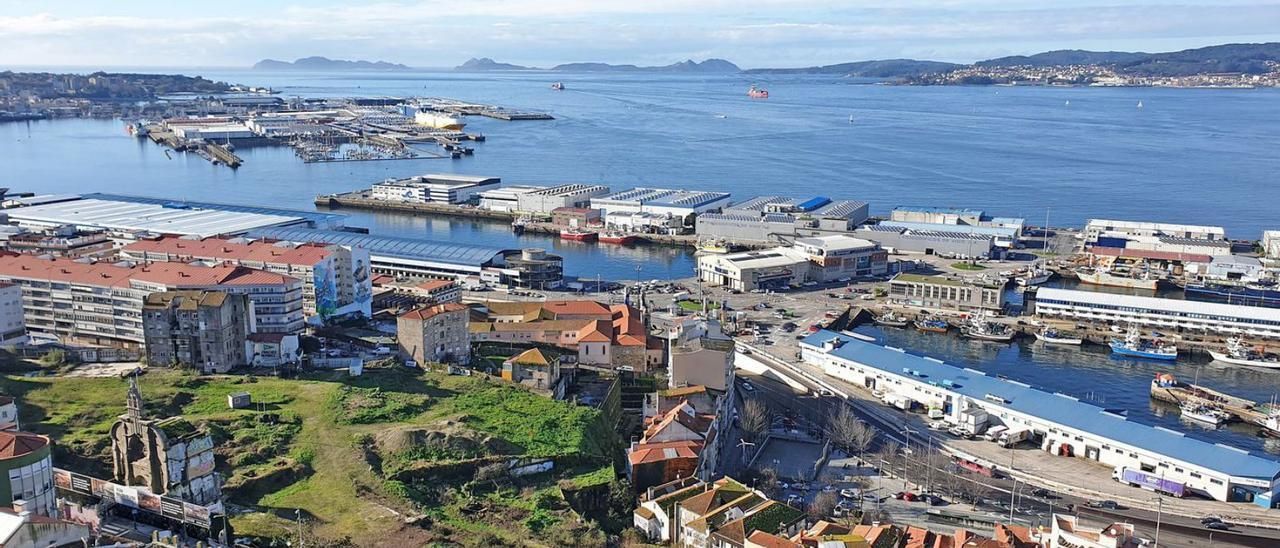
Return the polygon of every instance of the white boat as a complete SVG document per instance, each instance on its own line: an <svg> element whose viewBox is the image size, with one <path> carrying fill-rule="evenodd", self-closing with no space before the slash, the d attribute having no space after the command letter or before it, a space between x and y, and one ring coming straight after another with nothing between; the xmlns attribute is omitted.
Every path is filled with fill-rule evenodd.
<svg viewBox="0 0 1280 548"><path fill-rule="evenodd" d="M1015 278L1016 285L1027 287L1039 285L1045 283L1051 279L1055 272L1043 268L1035 267L1024 274Z"/></svg>
<svg viewBox="0 0 1280 548"><path fill-rule="evenodd" d="M1140 99L1137 103L1137 104L1136 108L1141 109L1145 107L1143 107L1143 103Z"/></svg>
<svg viewBox="0 0 1280 548"><path fill-rule="evenodd" d="M1011 342L1016 335L1016 331L1007 325L1001 323L989 321L985 314L975 314L969 317L969 325L962 330L962 334L966 337L974 339L1001 342Z"/></svg>
<svg viewBox="0 0 1280 548"><path fill-rule="evenodd" d="M1208 351L1214 360L1235 365L1269 368L1280 368L1280 356L1269 355L1247 346L1237 337L1232 337L1226 341L1226 349L1222 352Z"/></svg>
<svg viewBox="0 0 1280 548"><path fill-rule="evenodd" d="M1071 333L1059 331L1053 328L1046 328L1034 334L1037 339L1048 344L1067 345L1083 345L1083 339Z"/></svg>
<svg viewBox="0 0 1280 548"><path fill-rule="evenodd" d="M1181 416L1188 419L1197 421L1214 426L1220 426L1230 420L1231 416L1227 413L1215 408L1202 404L1184 403L1181 407Z"/></svg>
<svg viewBox="0 0 1280 548"><path fill-rule="evenodd" d="M414 122L419 125L426 126L435 129L442 129L458 131L462 130L466 124L457 118L441 113L430 111L423 111L421 110L414 114Z"/></svg>
<svg viewBox="0 0 1280 548"><path fill-rule="evenodd" d="M905 318L897 316L893 311L881 315L875 318L875 323L879 325L890 327L906 327L910 322Z"/></svg>
<svg viewBox="0 0 1280 548"><path fill-rule="evenodd" d="M1097 269L1083 268L1075 272L1081 282L1096 285L1152 290L1157 290L1159 280L1145 273L1136 275L1124 276L1117 275L1108 269Z"/></svg>
<svg viewBox="0 0 1280 548"><path fill-rule="evenodd" d="M1261 434L1270 437L1280 437L1280 413L1274 413L1258 421L1258 423L1262 428Z"/></svg>

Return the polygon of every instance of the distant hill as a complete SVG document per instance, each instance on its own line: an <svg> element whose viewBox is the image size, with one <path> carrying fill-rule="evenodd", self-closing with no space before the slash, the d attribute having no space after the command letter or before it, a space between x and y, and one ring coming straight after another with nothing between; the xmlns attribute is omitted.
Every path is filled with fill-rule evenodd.
<svg viewBox="0 0 1280 548"><path fill-rule="evenodd" d="M1256 44L1225 44L1164 53L1120 52L1096 52L1081 50L1058 50L1027 56L1012 56L977 62L976 66L1045 66L1083 64L1108 66L1123 74L1138 76L1187 76L1199 74L1228 73L1261 74L1269 71L1265 62L1280 62L1280 43L1260 43Z"/></svg>
<svg viewBox="0 0 1280 548"><path fill-rule="evenodd" d="M319 56L313 56L298 59L293 62L265 59L252 66L253 70L302 70L325 71L357 71L374 70L381 71L412 70L407 65L378 61L368 61L362 60L352 61L331 59Z"/></svg>
<svg viewBox="0 0 1280 548"><path fill-rule="evenodd" d="M700 62L688 60L663 66L640 66L629 64L618 65L594 62L560 64L553 67L549 70L561 72L668 72L691 73L736 73L742 71L738 66L726 60L713 58Z"/></svg>
<svg viewBox="0 0 1280 548"><path fill-rule="evenodd" d="M473 72L490 71L525 70L540 70L536 68L497 62L492 59L486 57L484 58L472 58L453 69L457 71L469 71Z"/></svg>
<svg viewBox="0 0 1280 548"><path fill-rule="evenodd" d="M927 73L950 71L963 65L936 61L905 59L890 59L853 62L830 65L796 68L775 69L771 68L751 69L744 72L756 74L837 74L855 77L882 78L912 76Z"/></svg>

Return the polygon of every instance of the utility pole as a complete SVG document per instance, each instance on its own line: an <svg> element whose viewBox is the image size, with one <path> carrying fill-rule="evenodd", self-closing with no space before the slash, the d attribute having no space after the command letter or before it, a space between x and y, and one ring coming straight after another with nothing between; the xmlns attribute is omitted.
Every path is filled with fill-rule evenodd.
<svg viewBox="0 0 1280 548"><path fill-rule="evenodd" d="M1159 541L1161 525L1163 497L1157 493L1157 501L1158 505L1157 518L1155 533L1154 544L1156 547L1160 546Z"/></svg>

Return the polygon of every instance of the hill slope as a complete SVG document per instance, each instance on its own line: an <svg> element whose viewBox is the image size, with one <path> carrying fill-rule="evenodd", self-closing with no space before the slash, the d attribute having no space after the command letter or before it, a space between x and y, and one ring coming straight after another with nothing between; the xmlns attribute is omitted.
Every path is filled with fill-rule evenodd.
<svg viewBox="0 0 1280 548"><path fill-rule="evenodd" d="M331 59L319 56L314 56L297 59L293 63L271 59L265 59L252 66L253 70L298 70L331 71L373 70L408 70L412 68L405 65L380 61L370 61L360 60L352 61Z"/></svg>

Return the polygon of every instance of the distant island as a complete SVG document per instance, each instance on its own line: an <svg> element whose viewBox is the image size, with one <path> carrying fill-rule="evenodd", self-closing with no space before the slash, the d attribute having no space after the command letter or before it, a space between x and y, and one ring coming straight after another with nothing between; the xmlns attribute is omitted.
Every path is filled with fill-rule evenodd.
<svg viewBox="0 0 1280 548"><path fill-rule="evenodd" d="M964 66L959 64L935 61L908 59L889 59L852 62L830 65L795 68L764 68L745 70L746 74L835 74L853 77L878 78L891 78L947 71Z"/></svg>
<svg viewBox="0 0 1280 548"><path fill-rule="evenodd" d="M629 64L612 64L596 62L586 62L559 64L548 69L497 62L489 58L474 58L454 68L455 71L472 72L497 71L537 71L560 72L661 72L684 73L737 73L742 71L737 65L722 59L709 59L699 62L688 60L662 66L640 66Z"/></svg>
<svg viewBox="0 0 1280 548"><path fill-rule="evenodd" d="M319 56L314 56L297 59L293 63L271 59L265 59L253 64L252 70L300 70L323 71L388 71L411 70L410 66L382 61L348 60L337 60Z"/></svg>

